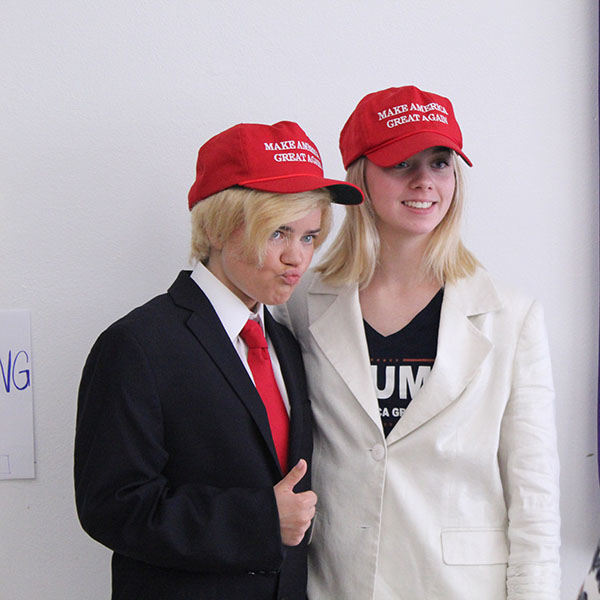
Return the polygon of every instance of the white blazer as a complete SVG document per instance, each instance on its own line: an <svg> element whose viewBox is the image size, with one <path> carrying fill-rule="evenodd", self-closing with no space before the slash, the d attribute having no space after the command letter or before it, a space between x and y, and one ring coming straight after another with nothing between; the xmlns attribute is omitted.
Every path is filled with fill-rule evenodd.
<svg viewBox="0 0 600 600"><path fill-rule="evenodd" d="M307 372L315 424L313 467L313 488L319 496L309 555L309 600L558 600L560 580L558 467L551 368L541 305L495 284L486 272L480 269L472 276L446 286L441 311L437 356L428 378L386 440L383 433L356 286L332 288L310 272L286 306L276 311L300 341Z"/></svg>

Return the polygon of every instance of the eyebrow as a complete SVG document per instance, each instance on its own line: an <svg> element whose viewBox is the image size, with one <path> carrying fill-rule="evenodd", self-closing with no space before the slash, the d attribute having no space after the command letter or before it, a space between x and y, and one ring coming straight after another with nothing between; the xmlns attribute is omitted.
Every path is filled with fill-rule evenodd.
<svg viewBox="0 0 600 600"><path fill-rule="evenodd" d="M288 226L284 225L283 225L277 228L286 232L294 233L294 229ZM304 232L304 234L317 234L321 231L321 227L316 229L310 230Z"/></svg>

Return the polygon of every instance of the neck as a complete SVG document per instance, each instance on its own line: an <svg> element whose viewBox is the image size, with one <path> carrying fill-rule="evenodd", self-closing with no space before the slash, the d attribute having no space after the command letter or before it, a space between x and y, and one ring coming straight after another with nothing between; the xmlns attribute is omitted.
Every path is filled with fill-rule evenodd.
<svg viewBox="0 0 600 600"><path fill-rule="evenodd" d="M423 272L422 265L427 239L419 240L414 237L407 239L400 239L396 235L391 244L382 239L380 258L372 278L368 285L359 291L359 299L363 318L382 335L389 335L404 328L431 300L440 288L442 284L431 276Z"/></svg>
<svg viewBox="0 0 600 600"><path fill-rule="evenodd" d="M373 278L381 283L387 282L404 287L419 285L423 283L431 284L431 277L423 272L422 266L429 237L425 236L418 236L404 237L396 235L392 236L380 236L381 244L378 263Z"/></svg>

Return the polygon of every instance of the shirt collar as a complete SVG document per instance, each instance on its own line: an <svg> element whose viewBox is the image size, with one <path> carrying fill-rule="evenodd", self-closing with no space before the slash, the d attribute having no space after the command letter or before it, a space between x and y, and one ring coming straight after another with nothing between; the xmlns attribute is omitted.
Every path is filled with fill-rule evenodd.
<svg viewBox="0 0 600 600"><path fill-rule="evenodd" d="M264 328L264 307L263 303L258 303L256 312L252 312L232 291L199 261L190 276L202 290L209 300L218 316L228 336L234 344L241 330L249 318L255 320Z"/></svg>

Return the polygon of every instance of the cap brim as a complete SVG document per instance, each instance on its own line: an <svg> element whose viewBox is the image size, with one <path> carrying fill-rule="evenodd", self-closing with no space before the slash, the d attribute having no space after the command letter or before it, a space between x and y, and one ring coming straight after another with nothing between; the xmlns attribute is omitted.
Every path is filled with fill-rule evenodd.
<svg viewBox="0 0 600 600"><path fill-rule="evenodd" d="M372 162L381 167L391 167L405 160L411 156L428 148L440 146L449 148L457 153L465 162L468 166L472 166L470 159L463 153L461 148L451 139L436 132L421 132L398 139L396 139L365 154Z"/></svg>
<svg viewBox="0 0 600 600"><path fill-rule="evenodd" d="M338 204L351 205L361 204L364 199L363 193L359 187L349 183L337 180L322 178L310 175L296 175L294 176L270 178L240 182L241 186L262 191L272 192L285 194L290 193L298 193L315 190L321 188L327 188L331 193L333 202Z"/></svg>

